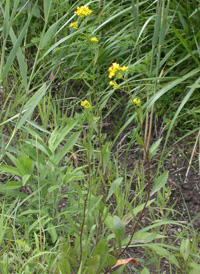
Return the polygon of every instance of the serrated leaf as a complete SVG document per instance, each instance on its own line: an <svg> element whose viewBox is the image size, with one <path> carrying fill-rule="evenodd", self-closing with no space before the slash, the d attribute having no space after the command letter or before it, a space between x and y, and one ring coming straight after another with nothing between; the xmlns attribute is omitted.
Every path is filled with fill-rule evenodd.
<svg viewBox="0 0 200 274"><path fill-rule="evenodd" d="M159 139L154 143L152 145L149 150L149 155L148 156L149 160L155 155L159 147L160 143L162 139L161 137L160 139Z"/></svg>
<svg viewBox="0 0 200 274"><path fill-rule="evenodd" d="M115 180L114 181L111 185L111 187L110 187L108 195L106 201L108 201L111 196L116 192L120 185L123 179L123 177L119 177L121 178L118 178Z"/></svg>
<svg viewBox="0 0 200 274"><path fill-rule="evenodd" d="M166 182L167 184L168 174L170 172L166 171L168 172L165 172L157 178L156 178L154 182L154 186L150 194L150 197L155 193L165 186Z"/></svg>
<svg viewBox="0 0 200 274"><path fill-rule="evenodd" d="M138 134L137 133L136 138L137 142L144 147L144 144L142 140Z"/></svg>

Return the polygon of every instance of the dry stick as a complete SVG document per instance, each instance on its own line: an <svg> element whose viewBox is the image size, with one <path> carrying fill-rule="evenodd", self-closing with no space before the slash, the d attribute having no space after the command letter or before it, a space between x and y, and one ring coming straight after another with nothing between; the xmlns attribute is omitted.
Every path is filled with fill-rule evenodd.
<svg viewBox="0 0 200 274"><path fill-rule="evenodd" d="M149 120L149 113L148 111L146 115L145 128L144 141L144 145L146 148L147 144L146 146L147 143L148 129L149 122L148 124ZM149 101L149 90L147 93L147 101ZM144 150L143 160L145 161L145 152Z"/></svg>
<svg viewBox="0 0 200 274"><path fill-rule="evenodd" d="M196 140L195 144L193 148L192 154L189 162L189 167L188 165L187 171L185 177L184 183L186 183L187 179L189 173L193 158L194 158L194 154L197 146L198 141L200 137L200 130L199 130Z"/></svg>
<svg viewBox="0 0 200 274"><path fill-rule="evenodd" d="M151 110L150 121L149 126L149 130L148 135L147 142L145 142L145 146L146 152L148 152L150 143L152 130L153 118L154 108L155 104L153 104ZM163 76L161 75L163 75L165 66L164 66L160 73L159 78ZM155 93L156 95L157 90L157 86L156 85ZM159 83L159 80L158 81Z"/></svg>
<svg viewBox="0 0 200 274"><path fill-rule="evenodd" d="M89 180L88 187L86 195L84 202L83 215L83 221L81 226L80 237L80 262L81 264L82 254L83 253L82 242L83 230L85 222L86 212L86 208L89 194L91 183L91 171L90 154L90 146L89 144L88 159L88 168ZM90 137L90 132L89 135ZM90 131L90 128L89 129ZM90 143L90 140L89 141Z"/></svg>

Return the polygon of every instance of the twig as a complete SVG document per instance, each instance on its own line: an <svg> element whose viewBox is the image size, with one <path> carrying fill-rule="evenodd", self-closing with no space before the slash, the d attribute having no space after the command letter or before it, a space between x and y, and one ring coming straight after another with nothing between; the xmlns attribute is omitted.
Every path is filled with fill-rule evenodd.
<svg viewBox="0 0 200 274"><path fill-rule="evenodd" d="M194 145L192 153L190 158L189 165L186 172L185 177L184 183L186 183L187 179L190 169L194 156L195 151L197 146L198 140L200 137L200 130L199 130L196 140L195 145Z"/></svg>

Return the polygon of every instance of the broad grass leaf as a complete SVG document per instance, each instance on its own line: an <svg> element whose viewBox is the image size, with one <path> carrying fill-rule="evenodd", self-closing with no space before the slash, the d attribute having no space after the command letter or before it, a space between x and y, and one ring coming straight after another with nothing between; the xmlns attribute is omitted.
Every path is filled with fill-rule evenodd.
<svg viewBox="0 0 200 274"><path fill-rule="evenodd" d="M45 21L47 21L49 16L49 13L51 9L52 0L43 0L44 13Z"/></svg>
<svg viewBox="0 0 200 274"><path fill-rule="evenodd" d="M121 178L118 178L115 180L114 181L111 185L111 187L110 187L108 195L106 201L110 200L109 199L118 189L123 180L123 177L119 177Z"/></svg>
<svg viewBox="0 0 200 274"><path fill-rule="evenodd" d="M20 47L19 46L17 53L17 58L19 65L21 75L22 79L22 82L26 90L27 86L27 66L24 56ZM10 30L10 34L9 32L13 45L13 47L16 43L17 41L17 38L11 26Z"/></svg>
<svg viewBox="0 0 200 274"><path fill-rule="evenodd" d="M56 150L59 145L64 139L69 132L74 128L77 123L77 121L72 121L63 128L61 129L55 128L51 134L48 142L49 144L49 148L53 153Z"/></svg>
<svg viewBox="0 0 200 274"><path fill-rule="evenodd" d="M197 263L193 261L194 262L190 262L189 266L193 268L193 270L199 271L200 274L200 264Z"/></svg>
<svg viewBox="0 0 200 274"><path fill-rule="evenodd" d="M3 72L1 76L1 80L3 80L7 75L12 65L14 60L17 55L21 43L23 39L27 32L27 30L31 21L33 14L37 4L37 0L33 8L32 9L31 13L30 13L26 23L25 24L19 36L16 41L16 42L13 47L7 59L7 61L3 69Z"/></svg>
<svg viewBox="0 0 200 274"><path fill-rule="evenodd" d="M24 115L22 115L17 126L17 128L21 128L28 118L33 112L36 107L44 95L46 91L48 88L49 87L45 85L47 84L43 84L41 88L32 96L30 100L26 103L25 108L28 108Z"/></svg>
<svg viewBox="0 0 200 274"><path fill-rule="evenodd" d="M0 192L8 190L7 191L18 189L22 186L22 182L16 181L9 181L11 182L3 183L4 184L0 183Z"/></svg>
<svg viewBox="0 0 200 274"><path fill-rule="evenodd" d="M54 35L58 26L60 23L62 19L61 17L61 19L57 21L52 25L51 25L42 38L42 40L40 46L42 48L43 48L47 45Z"/></svg>
<svg viewBox="0 0 200 274"><path fill-rule="evenodd" d="M8 173L19 176L20 178L22 176L21 172L16 168L11 166L4 165L0 165L0 171L5 172L3 173Z"/></svg>
<svg viewBox="0 0 200 274"><path fill-rule="evenodd" d="M53 161L57 166L59 163L69 151L70 151L77 141L81 132L79 132L81 131L77 132L71 135L71 137L69 138L64 146L61 151L57 153L57 155L51 157L51 161L52 159Z"/></svg>
<svg viewBox="0 0 200 274"><path fill-rule="evenodd" d="M145 245L150 248L160 256L162 256L166 258L170 263L175 265L179 268L180 268L179 263L175 256L172 254L166 249L162 247L161 247L157 244L151 244L153 243Z"/></svg>

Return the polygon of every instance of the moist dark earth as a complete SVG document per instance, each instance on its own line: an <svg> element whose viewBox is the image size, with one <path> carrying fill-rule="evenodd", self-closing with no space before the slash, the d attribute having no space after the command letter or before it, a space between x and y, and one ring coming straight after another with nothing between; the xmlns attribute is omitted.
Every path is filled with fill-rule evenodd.
<svg viewBox="0 0 200 274"><path fill-rule="evenodd" d="M197 232L200 231L200 189L199 150L198 146L195 148L195 135L174 145L175 142L169 141L172 144L170 148L170 144L166 150L167 156L160 171L163 172L169 170L168 185L171 189L171 193L166 207L172 207L175 213L174 214L170 214L168 218L175 221L181 221L186 225L190 223L191 225L191 229ZM172 268L172 272L170 272L169 263L166 259L162 258L161 263L161 268L159 272L158 271L153 263L147 266L151 274L160 273L166 274L171 273L182 273ZM141 260L147 261L145 250L141 248L129 248L126 253L126 257L132 257ZM174 242L173 234L181 233L182 229L176 226L169 225L165 234L168 239L164 242L169 244ZM133 170L135 164L138 159L138 152L133 149L129 151L127 166L128 170ZM158 164L159 156L162 150L162 144L156 158L151 161L151 175L156 173ZM147 209L141 223L142 227L149 225L148 218L148 212ZM129 271L123 273L136 273L131 266L126 267ZM174 245L176 246L180 246L180 240ZM123 156L122 156L121 162L125 161ZM189 236L192 243L192 235ZM160 218L162 218L162 214L160 214ZM191 157L192 157L192 161L190 162ZM140 156L142 156L140 152Z"/></svg>

